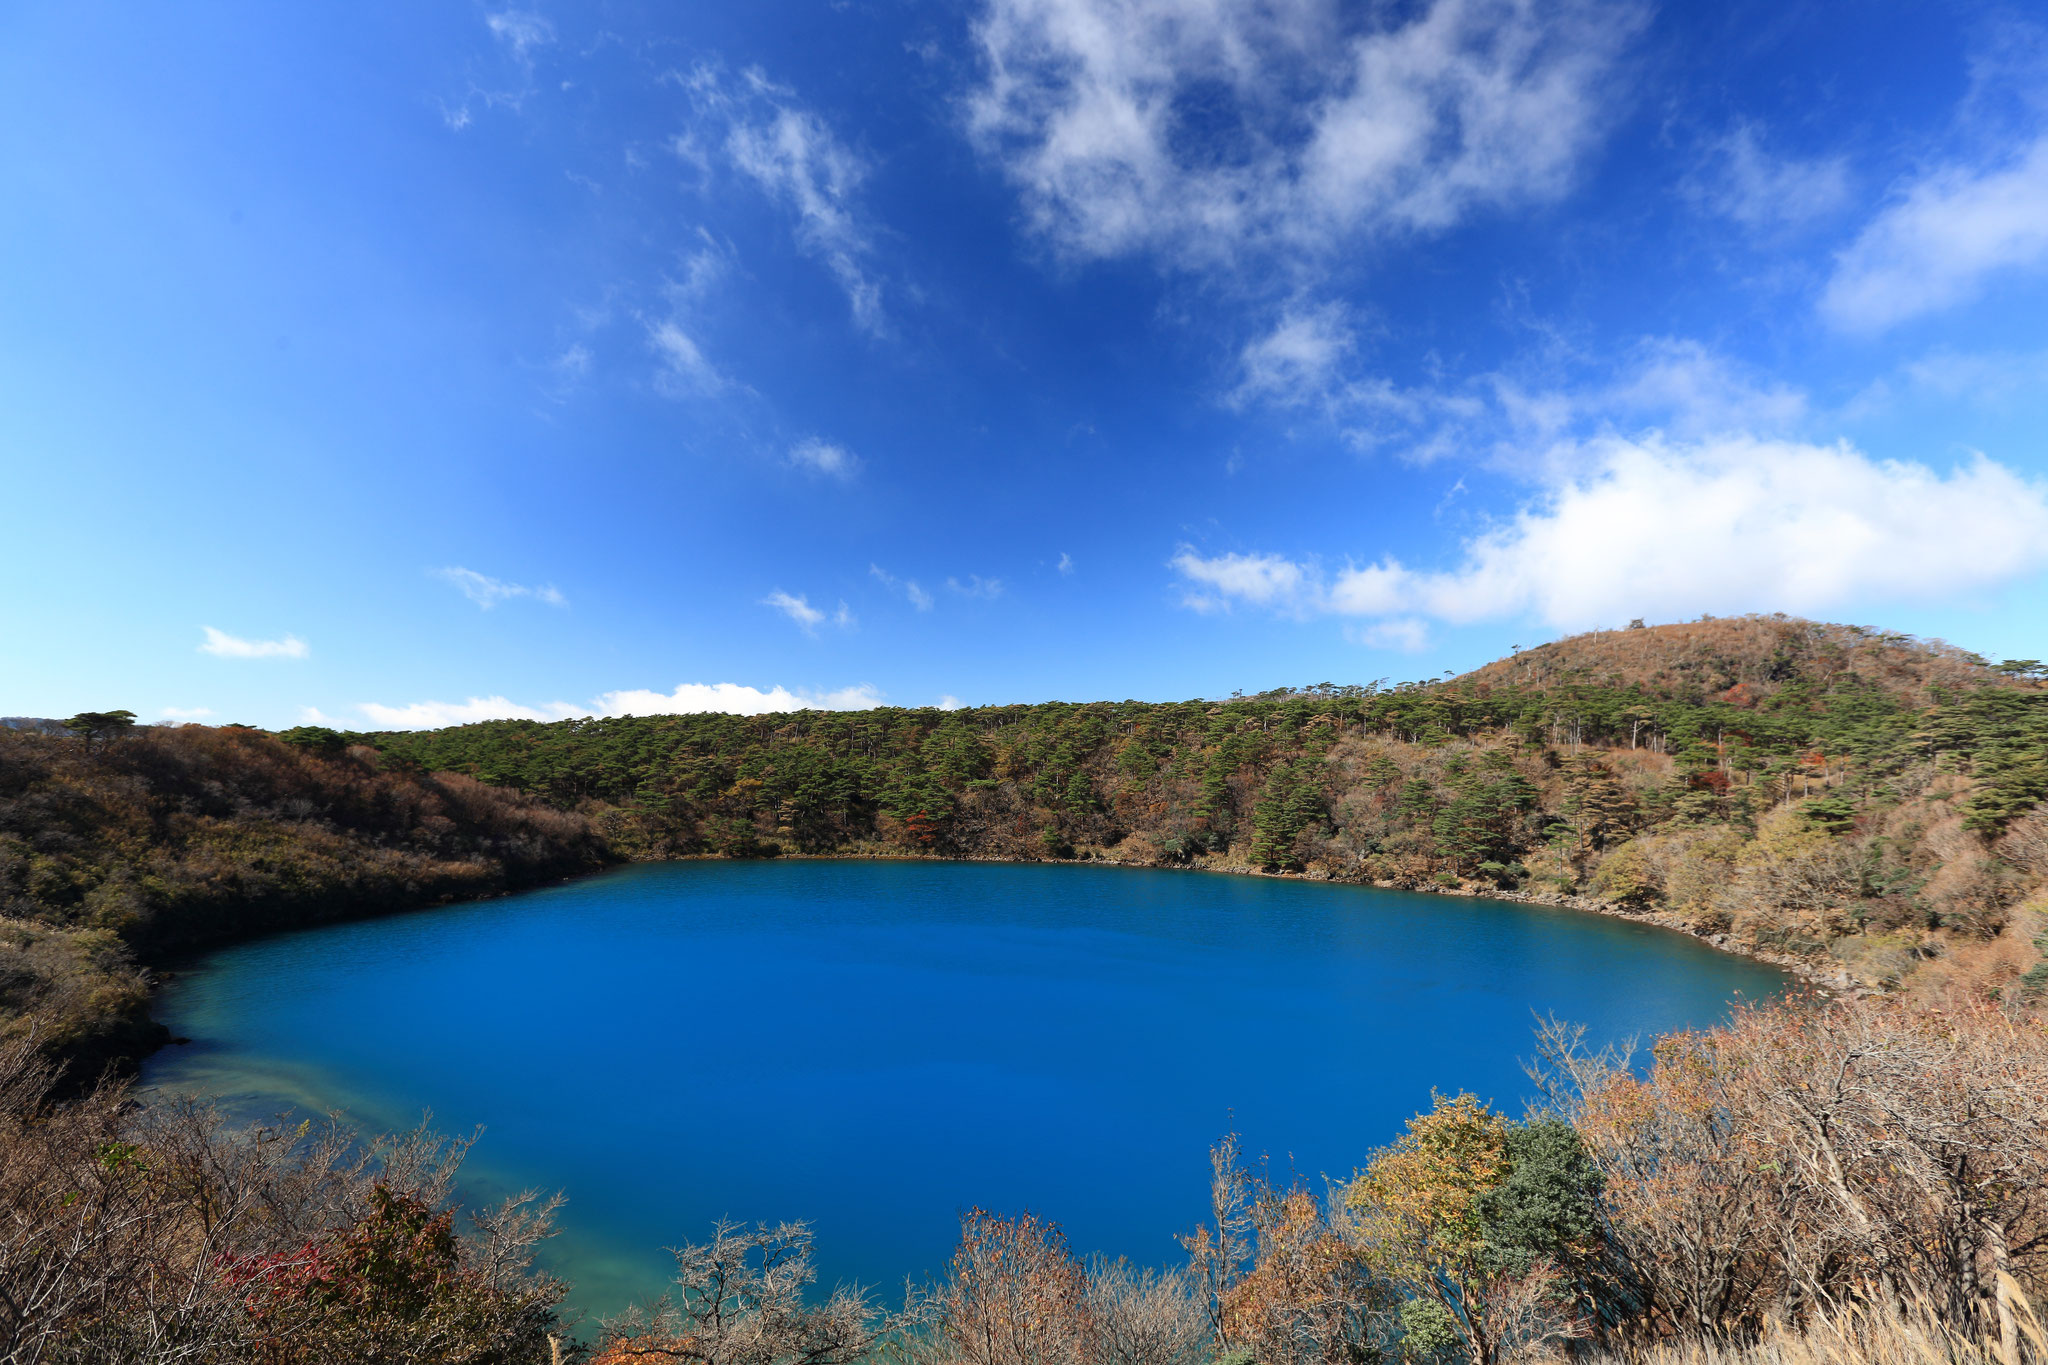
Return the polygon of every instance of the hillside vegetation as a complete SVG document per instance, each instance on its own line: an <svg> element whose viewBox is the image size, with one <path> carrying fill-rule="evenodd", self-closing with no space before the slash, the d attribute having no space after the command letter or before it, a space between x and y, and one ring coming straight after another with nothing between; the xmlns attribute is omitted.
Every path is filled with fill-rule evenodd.
<svg viewBox="0 0 2048 1365"><path fill-rule="evenodd" d="M488 724L415 734L127 728L116 713L0 733L0 1313L0 1361L742 1362L926 1365L1527 1365L1570 1358L1678 1365L2045 1365L2048 1251L2048 831L2048 694L2030 660L1998 668L1948 647L1777 617L1576 636L1442 683L1288 689L1230 700ZM1160 1268L1076 1255L1050 1213L967 1211L951 1264L893 1308L856 1288L816 1293L809 1228L720 1222L707 1242L678 1244L673 1295L565 1343L561 1283L533 1268L558 1202L522 1194L493 1209L458 1208L450 1183L465 1146L423 1132L364 1142L344 1129L234 1127L197 1102L137 1101L96 1066L150 1045L144 969L172 952L270 929L502 890L621 858L798 853L1091 858L1553 897L1629 911L1848 976L1868 991L1740 1008L1724 1026L1657 1039L1647 1058L1588 1052L1570 1026L1545 1025L1531 1075L1545 1098L1524 1120L1452 1094L1320 1190L1218 1144L1208 1220L1179 1234L1186 1262Z"/></svg>
<svg viewBox="0 0 2048 1365"><path fill-rule="evenodd" d="M139 727L92 740L37 728L0 731L0 1007L17 1016L38 1001L95 1056L129 1055L148 1041L142 982L131 963L277 928L500 891L627 858L841 854L1087 859L1226 870L1264 870L1393 886L1533 895L1641 914L1868 989L1937 990L1953 982L2023 998L2047 991L2048 691L2025 664L2000 668L1943 644L1779 617L1749 617L1582 635L1518 653L1458 679L1390 686L1319 684L1215 701L1059 703L971 708L492 722L438 731L350 735L308 726L273 736L237 727Z"/></svg>
<svg viewBox="0 0 2048 1365"><path fill-rule="evenodd" d="M461 773L586 812L613 848L628 857L835 852L1103 859L1142 864L1282 871L1380 884L1565 896L1651 915L1742 948L1791 957L1874 988L1964 976L1990 990L2048 989L2038 946L2048 863L2048 689L1946 645L1772 616L1575 636L1445 682L1362 687L1323 684L1213 702L1048 704L937 710L633 717L542 724L513 721L360 738L396 762Z"/></svg>
<svg viewBox="0 0 2048 1365"><path fill-rule="evenodd" d="M402 772L371 750L293 745L252 729L144 728L89 742L68 734L0 728L0 1041L33 1020L45 1045L77 1063L75 1080L89 1080L104 1064L132 1062L162 1036L146 1016L147 990L137 963L159 963L178 952L288 927L493 893L600 866L607 855L583 816L459 775Z"/></svg>

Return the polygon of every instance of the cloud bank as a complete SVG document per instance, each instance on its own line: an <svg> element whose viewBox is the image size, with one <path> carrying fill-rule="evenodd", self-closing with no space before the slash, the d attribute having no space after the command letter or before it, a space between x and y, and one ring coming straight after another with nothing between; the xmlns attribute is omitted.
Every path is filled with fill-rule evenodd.
<svg viewBox="0 0 2048 1365"><path fill-rule="evenodd" d="M811 710L866 710L881 705L884 694L866 683L821 693L775 687L766 690L734 683L685 683L666 694L642 688L607 692L588 705L557 702L534 705L519 704L501 695L473 697L461 702L424 701L401 706L361 703L357 709L381 729L427 729L506 719L520 719L545 722L588 717L713 713L752 715Z"/></svg>
<svg viewBox="0 0 2048 1365"><path fill-rule="evenodd" d="M1678 618L1759 608L1818 613L1871 600L1940 599L1991 589L2048 567L2048 488L1980 455L1942 474L1924 464L1873 460L1847 444L1822 445L1734 436L1679 443L1656 436L1635 440L1612 436L1588 443L1559 466L1576 469L1511 518L1466 543L1458 566L1440 571L1413 569L1392 558L1327 574L1317 564L1274 554L1202 555L1185 546L1169 563L1181 579L1185 606L1216 612L1241 604L1288 615L1461 623L1524 617L1571 630L1643 617Z"/></svg>

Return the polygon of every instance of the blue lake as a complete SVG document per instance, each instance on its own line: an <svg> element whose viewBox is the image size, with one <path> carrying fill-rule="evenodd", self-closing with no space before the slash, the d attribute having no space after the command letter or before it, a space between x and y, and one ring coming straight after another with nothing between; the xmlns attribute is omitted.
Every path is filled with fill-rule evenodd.
<svg viewBox="0 0 2048 1365"><path fill-rule="evenodd" d="M147 1084L217 1093L243 1115L344 1108L364 1128L408 1127L427 1108L444 1131L488 1130L466 1169L469 1195L529 1185L566 1189L571 1199L550 1259L579 1285L575 1303L603 1314L662 1285L666 1246L701 1237L713 1217L813 1222L824 1280L856 1279L885 1289L943 1267L963 1208L1030 1209L1063 1222L1074 1245L1163 1264L1204 1211L1208 1144L1235 1126L1248 1148L1312 1177L1348 1175L1439 1090L1470 1090L1519 1115L1534 1014L1556 1012L1604 1039L1716 1022L1732 1001L1782 990L1782 975L1667 931L1598 916L1498 902L1274 879L1075 866L845 860L640 865L517 897L304 931L222 950L191 964L164 989L159 1015L193 1043L166 1049L145 1070Z"/></svg>

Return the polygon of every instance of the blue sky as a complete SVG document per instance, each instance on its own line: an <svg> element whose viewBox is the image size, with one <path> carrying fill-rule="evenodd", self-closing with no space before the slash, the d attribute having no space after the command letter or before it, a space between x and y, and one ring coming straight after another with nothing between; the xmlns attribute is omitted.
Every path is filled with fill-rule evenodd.
<svg viewBox="0 0 2048 1365"><path fill-rule="evenodd" d="M1774 609L1940 636L1999 658L2048 653L2048 34L2025 8L1873 2L1864 5L1168 0L760 1L744 5L13 6L0 13L0 574L0 712L54 715L124 705L146 718L384 727L506 715L1217 695L1284 684L1428 677L1578 628Z"/></svg>

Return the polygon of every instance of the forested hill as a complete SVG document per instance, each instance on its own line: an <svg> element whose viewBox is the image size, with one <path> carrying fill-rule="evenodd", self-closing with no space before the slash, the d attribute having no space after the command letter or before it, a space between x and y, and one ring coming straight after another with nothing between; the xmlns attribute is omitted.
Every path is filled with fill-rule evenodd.
<svg viewBox="0 0 2048 1365"><path fill-rule="evenodd" d="M1532 649L1458 679L1383 687L1322 684L1215 701L1019 705L965 709L620 718L556 723L496 722L441 731L365 736L391 762L460 772L589 811L615 848L633 857L835 851L1109 858L1127 862L1286 870L1375 883L1554 890L1657 909L1693 927L1781 951L1843 954L1843 968L1883 982L2033 921L2026 906L2048 872L2048 692L2031 660L1998 667L1949 646L1847 627L1765 616L1598 633ZM2024 940L1984 971L2031 971L2034 947Z"/></svg>
<svg viewBox="0 0 2048 1365"><path fill-rule="evenodd" d="M273 736L239 727L0 728L0 1032L38 1011L113 1056L145 1026L136 958L321 919L488 893L624 859L824 853L1087 859L1231 870L1265 869L1392 886L1535 893L1601 901L1756 950L1795 955L1873 986L2048 993L2048 688L2032 660L1994 666L1946 646L1773 616L1575 636L1453 679L1388 687L1322 684L1215 701L1058 703L974 708L493 722L439 731L349 735L306 726Z"/></svg>
<svg viewBox="0 0 2048 1365"><path fill-rule="evenodd" d="M395 770L372 750L294 745L244 727L116 727L115 733L81 735L50 725L0 728L0 1047L31 1026L53 1052L74 1063L74 1082L90 1082L103 1064L131 1062L162 1036L148 1018L146 982L137 963L161 963L182 950L310 923L477 896L601 867L609 856L583 816L455 774L428 775Z"/></svg>

